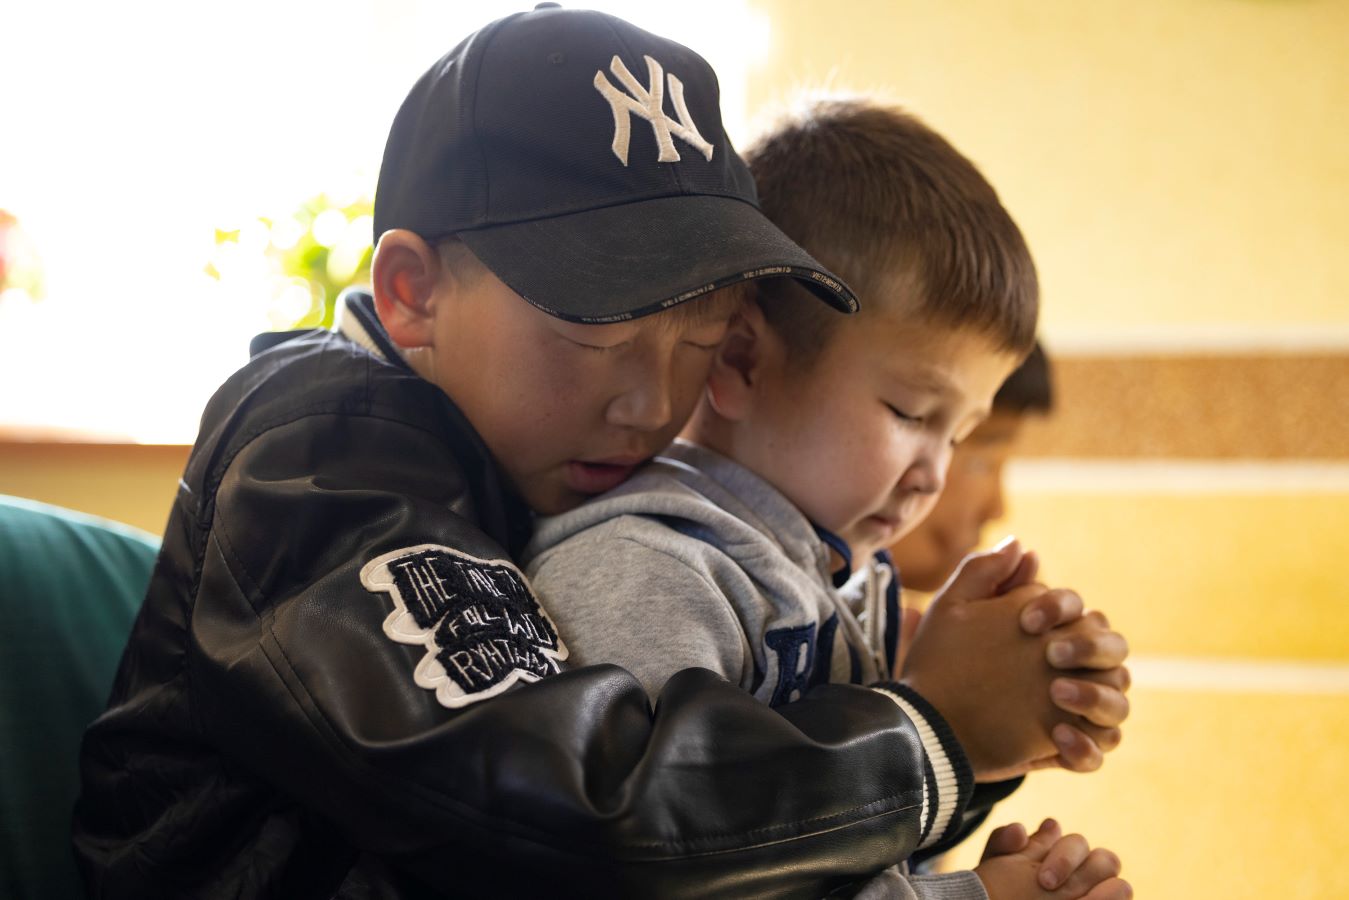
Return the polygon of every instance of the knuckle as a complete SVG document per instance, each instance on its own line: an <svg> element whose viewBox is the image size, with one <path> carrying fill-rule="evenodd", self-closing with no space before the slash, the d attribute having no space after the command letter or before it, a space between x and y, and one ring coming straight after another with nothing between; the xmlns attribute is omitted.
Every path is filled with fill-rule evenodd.
<svg viewBox="0 0 1349 900"><path fill-rule="evenodd" d="M1102 690L1100 686L1089 680L1075 680L1074 683L1078 689L1078 697L1074 707L1077 712L1084 713L1095 710L1102 706Z"/></svg>
<svg viewBox="0 0 1349 900"><path fill-rule="evenodd" d="M1097 703L1104 696L1117 696L1122 697L1124 692L1119 687L1120 678L1115 669L1102 669L1080 668L1072 673L1073 677L1079 680L1084 688L1093 691L1092 700Z"/></svg>
<svg viewBox="0 0 1349 900"><path fill-rule="evenodd" d="M1083 835L1076 833L1066 835L1060 839L1055 848L1055 856L1069 862L1071 868L1076 869L1089 857L1089 844Z"/></svg>
<svg viewBox="0 0 1349 900"><path fill-rule="evenodd" d="M1128 691L1132 684L1132 677L1130 672L1127 667L1121 665L1107 672L1107 682L1122 694Z"/></svg>
<svg viewBox="0 0 1349 900"><path fill-rule="evenodd" d="M1052 605L1046 601L1047 595L1034 596L1029 598L1022 609L1021 616L1023 620L1029 614L1033 612L1039 612L1052 621L1054 611Z"/></svg>
<svg viewBox="0 0 1349 900"><path fill-rule="evenodd" d="M1088 619L1084 618L1077 618L1061 622L1058 630L1066 638L1072 636L1081 642L1093 643L1100 640L1101 636L1104 632Z"/></svg>
<svg viewBox="0 0 1349 900"><path fill-rule="evenodd" d="M1090 659L1098 667L1104 669L1105 666L1117 667L1123 663L1128 653L1127 646L1122 637L1113 632L1103 632L1084 637L1085 641L1090 648Z"/></svg>
<svg viewBox="0 0 1349 900"><path fill-rule="evenodd" d="M1058 601L1063 609L1072 613L1075 617L1080 616L1084 607L1084 604L1079 594L1071 589L1058 589Z"/></svg>
<svg viewBox="0 0 1349 900"><path fill-rule="evenodd" d="M1111 729L1126 720L1130 712L1130 702L1123 693L1113 688L1093 686L1084 690L1081 706L1083 714L1090 716L1097 725Z"/></svg>

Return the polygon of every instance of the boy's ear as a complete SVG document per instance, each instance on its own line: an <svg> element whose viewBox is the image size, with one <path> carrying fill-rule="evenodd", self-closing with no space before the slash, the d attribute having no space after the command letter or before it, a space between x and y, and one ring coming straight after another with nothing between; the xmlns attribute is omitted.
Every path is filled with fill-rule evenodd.
<svg viewBox="0 0 1349 900"><path fill-rule="evenodd" d="M763 371L766 343L771 340L763 314L756 301L745 302L732 320L727 334L716 353L707 383L707 399L714 411L722 418L731 421L739 421L747 415Z"/></svg>
<svg viewBox="0 0 1349 900"><path fill-rule="evenodd" d="M438 251L414 232L395 228L382 234L372 260L372 289L379 318L394 343L403 348L431 346L434 338L434 312L432 300L441 275L441 265Z"/></svg>

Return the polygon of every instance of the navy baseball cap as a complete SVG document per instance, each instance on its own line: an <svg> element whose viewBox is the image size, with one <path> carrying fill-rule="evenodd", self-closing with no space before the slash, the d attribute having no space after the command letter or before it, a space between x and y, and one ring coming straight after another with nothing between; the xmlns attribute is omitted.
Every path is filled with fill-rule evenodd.
<svg viewBox="0 0 1349 900"><path fill-rule="evenodd" d="M542 4L537 9L497 20L471 35L431 67L414 86L395 118L383 157L374 205L374 239L393 228L409 229L429 242L457 235L496 276L533 305L562 319L587 323L612 322L645 315L746 279L784 276L798 279L825 301L845 312L856 312L857 300L849 288L766 219L758 207L753 178L723 132L717 78L705 60L689 49L609 15Z"/></svg>

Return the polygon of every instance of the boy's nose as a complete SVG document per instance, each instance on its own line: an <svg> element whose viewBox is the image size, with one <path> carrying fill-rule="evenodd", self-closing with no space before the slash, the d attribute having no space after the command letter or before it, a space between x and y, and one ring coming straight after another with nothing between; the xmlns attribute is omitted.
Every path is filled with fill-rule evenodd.
<svg viewBox="0 0 1349 900"><path fill-rule="evenodd" d="M670 422L672 413L671 409L670 382L667 374L655 371L647 371L634 378L610 403L606 411L607 424L643 431L653 431L666 427Z"/></svg>
<svg viewBox="0 0 1349 900"><path fill-rule="evenodd" d="M950 445L944 443L929 448L918 456L900 479L899 487L903 490L924 494L937 494L943 489L951 452Z"/></svg>

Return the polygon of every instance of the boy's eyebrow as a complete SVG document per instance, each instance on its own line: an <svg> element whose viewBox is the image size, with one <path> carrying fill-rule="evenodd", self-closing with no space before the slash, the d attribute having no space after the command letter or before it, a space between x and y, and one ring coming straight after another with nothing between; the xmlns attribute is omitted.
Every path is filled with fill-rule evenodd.
<svg viewBox="0 0 1349 900"><path fill-rule="evenodd" d="M911 364L906 361L901 363L896 367L891 369L890 376L895 380L904 382L919 389L944 393L950 393L956 390L955 382L940 367L921 366L914 368L906 368Z"/></svg>

